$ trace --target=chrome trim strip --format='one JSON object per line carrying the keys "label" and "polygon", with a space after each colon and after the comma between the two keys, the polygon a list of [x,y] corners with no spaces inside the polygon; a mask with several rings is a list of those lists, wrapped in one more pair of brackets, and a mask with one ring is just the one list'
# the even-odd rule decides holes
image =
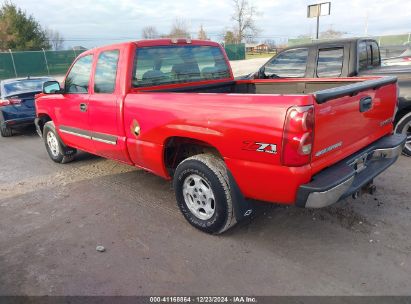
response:
{"label": "chrome trim strip", "polygon": [[354,180],[354,175],[351,178],[329,190],[322,192],[314,192],[310,193],[306,202],[306,208],[322,208],[328,206],[337,202],[341,197],[351,186]]}
{"label": "chrome trim strip", "polygon": [[60,128],[60,132],[76,136],[88,139],[92,139],[92,137],[87,135],[82,134],[71,131],[70,131],[63,129]]}
{"label": "chrome trim strip", "polygon": [[109,144],[111,145],[115,145],[117,144],[117,140],[115,141],[107,140],[95,137],[91,137],[92,140],[97,141],[103,143]]}
{"label": "chrome trim strip", "polygon": [[113,145],[117,145],[118,136],[109,135],[101,133],[85,131],[80,129],[69,127],[64,126],[60,126],[60,132],[72,135],[91,140],[107,144]]}

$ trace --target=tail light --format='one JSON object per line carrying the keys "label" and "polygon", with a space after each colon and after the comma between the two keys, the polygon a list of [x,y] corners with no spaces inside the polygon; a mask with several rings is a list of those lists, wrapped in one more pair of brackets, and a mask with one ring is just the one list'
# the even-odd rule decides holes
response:
{"label": "tail light", "polygon": [[313,106],[296,106],[288,109],[284,127],[282,150],[282,165],[287,166],[296,167],[308,164],[311,160],[311,155],[314,136],[314,110]]}
{"label": "tail light", "polygon": [[1,106],[5,106],[12,105],[21,104],[21,99],[15,98],[9,98],[11,99],[0,100],[0,108]]}
{"label": "tail light", "polygon": [[406,62],[411,61],[411,57],[403,57],[403,61],[408,61]]}

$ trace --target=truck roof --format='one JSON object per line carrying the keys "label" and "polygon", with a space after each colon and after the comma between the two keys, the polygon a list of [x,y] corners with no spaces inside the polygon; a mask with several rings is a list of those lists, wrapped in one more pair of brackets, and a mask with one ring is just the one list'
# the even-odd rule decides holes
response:
{"label": "truck roof", "polygon": [[86,55],[90,53],[94,53],[96,50],[105,49],[116,47],[120,48],[131,44],[135,44],[139,47],[161,46],[174,45],[196,45],[207,46],[222,47],[219,43],[207,40],[200,40],[194,39],[194,40],[186,38],[164,38],[160,39],[151,39],[132,41],[108,45],[103,46],[94,48],[86,51],[81,54]]}
{"label": "truck roof", "polygon": [[318,46],[326,46],[332,44],[343,44],[356,42],[362,40],[376,40],[370,37],[355,37],[353,38],[344,38],[336,39],[320,40],[314,41],[310,43],[306,43],[302,44],[294,45],[285,49],[285,50],[305,47]]}

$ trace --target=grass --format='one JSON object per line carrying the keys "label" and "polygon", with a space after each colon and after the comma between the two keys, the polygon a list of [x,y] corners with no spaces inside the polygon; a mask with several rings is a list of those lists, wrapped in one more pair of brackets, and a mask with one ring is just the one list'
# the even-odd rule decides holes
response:
{"label": "grass", "polygon": [[264,58],[270,58],[274,56],[276,54],[274,53],[246,53],[246,59]]}

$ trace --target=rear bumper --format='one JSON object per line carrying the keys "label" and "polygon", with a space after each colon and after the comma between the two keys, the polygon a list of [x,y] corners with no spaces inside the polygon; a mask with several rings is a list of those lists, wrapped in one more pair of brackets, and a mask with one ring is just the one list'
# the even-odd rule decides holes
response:
{"label": "rear bumper", "polygon": [[371,182],[377,176],[393,164],[400,156],[406,140],[406,136],[399,134],[386,136],[333,166],[326,169],[314,176],[311,182],[300,186],[297,193],[296,205],[300,207],[311,208],[320,208],[328,206],[358,191]]}

